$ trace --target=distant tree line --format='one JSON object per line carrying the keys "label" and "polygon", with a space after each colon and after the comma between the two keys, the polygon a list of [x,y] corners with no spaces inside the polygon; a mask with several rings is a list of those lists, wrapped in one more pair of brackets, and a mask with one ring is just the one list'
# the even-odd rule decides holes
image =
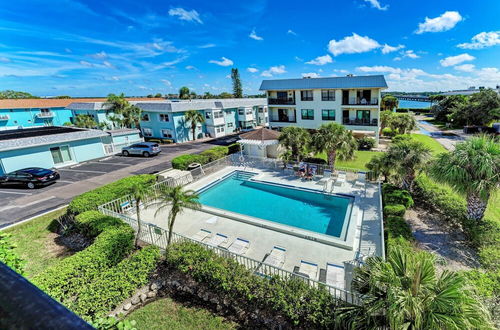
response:
{"label": "distant tree line", "polygon": [[0,99],[24,99],[35,98],[39,98],[38,96],[34,96],[31,94],[26,92],[10,90],[3,90],[5,91],[0,91]]}

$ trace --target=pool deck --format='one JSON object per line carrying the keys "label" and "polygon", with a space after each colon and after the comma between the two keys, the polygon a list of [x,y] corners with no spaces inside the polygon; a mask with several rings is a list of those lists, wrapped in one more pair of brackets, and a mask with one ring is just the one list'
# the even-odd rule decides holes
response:
{"label": "pool deck", "polygon": [[[201,229],[229,236],[227,247],[237,238],[242,238],[250,241],[250,246],[244,255],[257,260],[263,260],[267,253],[271,251],[274,246],[280,246],[287,249],[284,269],[291,271],[303,260],[318,264],[318,269],[326,267],[326,263],[333,263],[346,266],[346,282],[350,283],[352,266],[352,262],[358,250],[365,254],[382,255],[382,229],[380,216],[381,212],[379,184],[366,182],[364,191],[352,187],[356,174],[348,173],[346,183],[341,187],[335,187],[334,193],[351,195],[355,197],[350,225],[352,232],[353,246],[351,250],[261,227],[203,211],[195,211],[188,209],[178,215],[174,227],[174,231],[185,236],[192,237]],[[243,170],[257,173],[254,179],[322,191],[324,185],[316,181],[303,181],[291,174],[278,169],[274,170],[270,169],[229,166],[222,169],[186,186],[186,189],[197,190],[235,170]],[[145,221],[166,229],[168,209],[162,210],[155,216],[156,208],[152,206],[141,211],[141,218]],[[238,198],[238,196],[229,196],[226,198]],[[303,215],[306,220],[308,215]]]}

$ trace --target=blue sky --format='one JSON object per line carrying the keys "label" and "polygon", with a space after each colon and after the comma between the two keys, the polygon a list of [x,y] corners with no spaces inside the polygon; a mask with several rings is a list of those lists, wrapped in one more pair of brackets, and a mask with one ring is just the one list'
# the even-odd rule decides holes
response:
{"label": "blue sky", "polygon": [[262,79],[296,78],[304,75],[324,77],[351,74],[385,74],[390,90],[419,91],[427,90],[434,91],[466,88],[473,85],[493,87],[500,82],[500,0],[469,1],[340,0],[306,2],[274,0],[238,1],[135,1],[128,0],[88,1],[66,0],[34,1],[17,0],[15,6],[5,0],[0,3],[0,90],[11,89],[27,91],[37,95],[103,96],[112,93],[124,92],[128,95],[144,95],[152,93],[172,93],[185,85],[199,93],[207,91],[214,93],[231,90],[230,67],[239,67],[245,93],[257,93]]}

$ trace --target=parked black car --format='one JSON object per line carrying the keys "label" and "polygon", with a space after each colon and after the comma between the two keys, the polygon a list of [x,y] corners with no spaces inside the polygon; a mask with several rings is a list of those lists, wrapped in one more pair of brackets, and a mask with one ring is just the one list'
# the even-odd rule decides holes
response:
{"label": "parked black car", "polygon": [[44,186],[56,182],[60,177],[58,172],[50,169],[46,169],[42,168],[32,167],[18,170],[0,176],[0,185],[25,186],[30,189],[32,189],[38,186]]}

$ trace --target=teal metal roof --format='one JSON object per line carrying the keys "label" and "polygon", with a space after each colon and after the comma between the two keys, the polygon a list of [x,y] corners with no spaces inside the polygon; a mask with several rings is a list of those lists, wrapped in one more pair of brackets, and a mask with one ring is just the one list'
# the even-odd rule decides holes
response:
{"label": "teal metal roof", "polygon": [[319,89],[362,88],[388,88],[387,84],[383,75],[371,75],[369,76],[352,76],[336,77],[314,78],[288,79],[263,80],[260,87],[260,90],[281,90],[304,89]]}

